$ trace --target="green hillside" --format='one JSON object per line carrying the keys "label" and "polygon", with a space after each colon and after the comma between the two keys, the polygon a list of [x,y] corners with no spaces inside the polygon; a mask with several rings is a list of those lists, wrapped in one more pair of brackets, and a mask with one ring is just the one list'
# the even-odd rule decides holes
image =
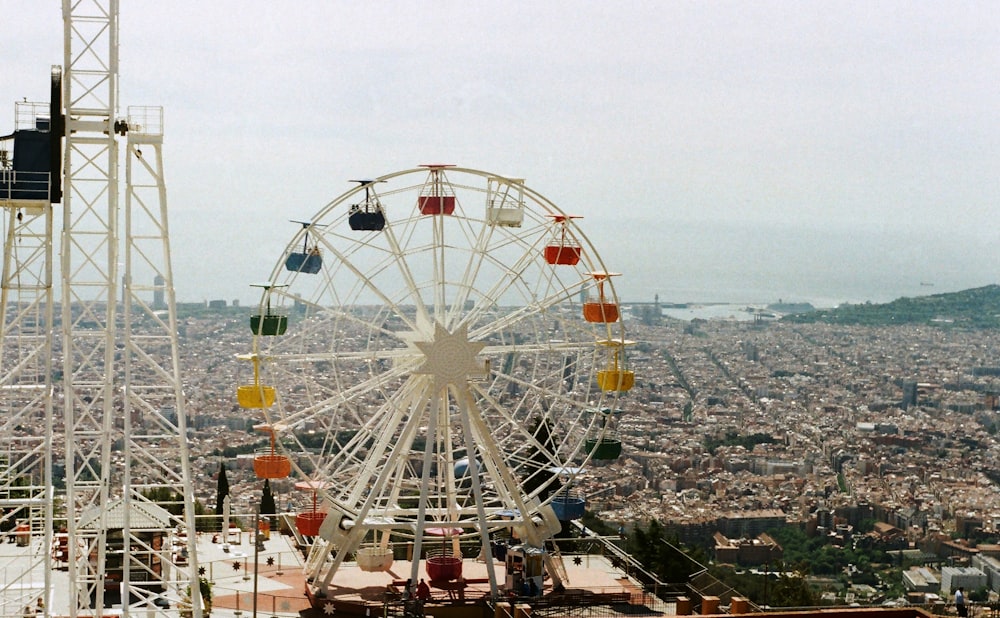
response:
{"label": "green hillside", "polygon": [[901,298],[885,304],[846,304],[836,308],[786,316],[781,320],[794,323],[820,323],[881,326],[901,324],[922,324],[941,327],[984,328],[1000,328],[1000,286],[996,284],[957,292],[910,298]]}

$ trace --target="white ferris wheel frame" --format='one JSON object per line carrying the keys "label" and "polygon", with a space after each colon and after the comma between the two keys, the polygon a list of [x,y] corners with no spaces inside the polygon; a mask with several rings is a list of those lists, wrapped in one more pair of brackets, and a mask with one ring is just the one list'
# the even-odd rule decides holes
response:
{"label": "white ferris wheel frame", "polygon": [[[365,181],[334,199],[289,241],[286,255],[300,251],[323,255],[323,267],[317,273],[291,272],[280,259],[261,295],[258,316],[287,312],[295,335],[253,337],[254,388],[273,389],[274,406],[262,404],[262,419],[291,461],[297,477],[313,484],[313,498],[327,513],[306,568],[311,580],[328,587],[339,565],[365,546],[386,546],[393,539],[412,539],[418,557],[427,529],[454,530],[454,545],[461,536],[478,538],[488,552],[491,532],[514,529],[530,545],[541,547],[560,527],[549,503],[565,494],[591,459],[586,440],[603,437],[609,418],[597,411],[617,408],[620,391],[596,387],[593,376],[608,361],[617,367],[627,341],[621,319],[593,324],[583,320],[577,298],[600,293],[601,301],[618,307],[612,280],[599,255],[572,216],[520,180],[470,168],[433,165],[396,172]],[[347,225],[353,207],[383,212],[386,227],[378,231],[355,231]],[[574,246],[581,261],[575,265],[550,264],[541,256],[553,241]],[[323,434],[322,455],[312,455],[297,435],[306,430]],[[449,211],[434,210],[443,202],[420,201],[450,197]],[[349,426],[357,433],[342,443],[337,438]]]}

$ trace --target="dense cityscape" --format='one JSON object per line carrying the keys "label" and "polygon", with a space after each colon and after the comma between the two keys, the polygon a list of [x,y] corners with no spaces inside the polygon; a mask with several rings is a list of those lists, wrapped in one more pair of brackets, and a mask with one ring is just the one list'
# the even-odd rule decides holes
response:
{"label": "dense cityscape", "polygon": [[[982,7],[707,6],[452,5],[446,13],[396,4],[305,2],[277,20],[271,3],[120,10],[117,0],[12,9],[2,90],[15,102],[13,124],[0,135],[0,207],[5,212],[0,391],[0,618],[178,617],[367,618],[588,618],[766,613],[781,618],[836,612],[845,618],[1000,617],[1000,290],[989,255],[995,248],[995,88],[988,87],[995,27]],[[264,256],[283,253],[251,307],[229,299],[179,304],[178,296],[237,298]],[[751,304],[690,305],[719,296]],[[371,176],[393,162],[416,166]],[[670,304],[655,294],[669,276]],[[301,206],[325,203],[308,219]]]}
{"label": "dense cityscape", "polygon": [[[1000,587],[1000,545],[995,544],[1000,517],[995,416],[999,375],[994,352],[1000,337],[994,330],[961,330],[922,325],[882,326],[832,326],[828,324],[795,324],[775,319],[686,321],[653,318],[647,309],[641,318],[626,316],[629,336],[639,342],[628,357],[637,377],[635,387],[621,401],[616,430],[623,442],[623,455],[614,461],[592,462],[578,484],[591,515],[626,534],[655,520],[685,545],[705,547],[715,561],[753,567],[781,559],[782,548],[766,531],[791,526],[837,547],[872,546],[896,553],[911,602],[929,602],[960,584],[973,591]],[[197,499],[213,508],[218,468],[225,463],[236,513],[251,513],[260,499],[261,485],[252,470],[252,453],[266,439],[252,429],[256,420],[238,407],[232,395],[240,368],[233,358],[248,345],[247,309],[230,308],[182,313],[181,341]],[[304,498],[286,480],[272,484],[280,508],[293,507]],[[880,598],[874,588],[862,586],[850,594],[869,601]]]}

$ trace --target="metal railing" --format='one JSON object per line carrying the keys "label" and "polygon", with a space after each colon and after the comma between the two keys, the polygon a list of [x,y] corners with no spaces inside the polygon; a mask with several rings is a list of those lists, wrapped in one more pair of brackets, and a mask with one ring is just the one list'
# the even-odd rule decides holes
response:
{"label": "metal railing", "polygon": [[50,195],[51,173],[47,172],[18,171],[8,168],[0,168],[0,200],[5,201],[38,200],[49,200]]}

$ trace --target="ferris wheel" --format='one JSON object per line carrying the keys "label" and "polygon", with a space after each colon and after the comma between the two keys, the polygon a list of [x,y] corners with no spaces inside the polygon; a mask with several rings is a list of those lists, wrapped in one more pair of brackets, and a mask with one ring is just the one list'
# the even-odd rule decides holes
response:
{"label": "ferris wheel", "polygon": [[298,531],[314,543],[306,567],[310,582],[323,591],[343,563],[354,562],[364,570],[388,570],[393,560],[392,542],[412,542],[415,556],[428,555],[428,575],[447,578],[459,555],[459,540],[475,539],[486,553],[492,533],[509,532],[540,549],[566,519],[582,516],[584,500],[573,489],[574,478],[594,459],[611,459],[622,451],[613,425],[619,397],[633,386],[634,374],[626,365],[626,339],[612,278],[576,220],[519,179],[447,165],[428,165],[358,182],[299,227],[263,289],[258,313],[250,318],[254,341],[237,398],[244,407],[258,410],[262,429],[272,434],[271,447],[254,460],[259,477],[295,476],[305,502],[296,519]]}

